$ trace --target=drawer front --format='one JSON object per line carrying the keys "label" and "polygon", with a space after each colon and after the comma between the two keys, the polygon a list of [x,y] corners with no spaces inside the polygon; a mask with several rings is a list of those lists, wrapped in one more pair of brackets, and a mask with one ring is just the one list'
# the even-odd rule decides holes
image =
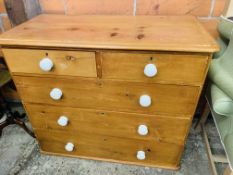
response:
{"label": "drawer front", "polygon": [[[62,106],[99,109],[116,111],[140,113],[147,114],[174,114],[191,117],[193,115],[199,94],[199,87],[184,86],[153,84],[130,83],[113,81],[103,81],[92,79],[78,79],[72,78],[68,79],[54,78],[24,77],[18,76],[14,76],[14,80],[17,86],[17,88],[21,97],[24,102],[47,104]],[[147,107],[142,107],[139,103],[140,98],[146,94],[146,96],[151,98],[151,105]],[[50,95],[54,92],[54,88],[59,88],[62,93],[61,99],[56,100],[52,99]],[[142,101],[147,103],[148,99],[143,97]]]}
{"label": "drawer front", "polygon": [[[41,130],[39,129],[35,131],[38,140],[42,151],[44,152],[56,154],[73,156],[103,160],[107,160],[116,162],[134,164],[166,168],[170,168],[174,169],[178,168],[179,162],[183,148],[183,145],[174,144],[161,142],[139,140],[122,138],[106,136],[94,134],[90,134],[78,132],[64,132],[45,130]],[[137,160],[137,152],[142,150],[145,154],[145,160]],[[73,150],[67,151],[65,148],[68,142],[74,145]]]}
{"label": "drawer front", "polygon": [[[102,60],[103,70],[102,74],[103,78],[110,79],[119,79],[135,81],[141,82],[158,83],[186,84],[197,85],[202,85],[204,79],[208,64],[208,55],[198,55],[194,54],[186,55],[188,54],[166,53],[157,54],[127,53],[121,53],[107,52],[103,53]],[[147,74],[144,74],[144,70],[153,73],[154,68],[145,67],[149,64],[153,64],[158,72],[152,77],[147,77]]]}
{"label": "drawer front", "polygon": [[[140,139],[147,140],[151,140],[167,142],[176,143],[184,143],[185,137],[190,125],[191,120],[187,119],[180,119],[170,116],[150,115],[140,114],[120,113],[107,111],[95,110],[88,110],[77,108],[48,106],[31,104],[26,104],[25,106],[31,122],[34,128],[39,128],[56,130],[65,131],[70,131],[92,133],[103,135],[115,136],[119,137]],[[145,134],[145,128],[148,131]]]}
{"label": "drawer front", "polygon": [[[75,76],[90,77],[97,77],[96,69],[95,52],[73,51],[69,51],[47,50],[35,50],[29,49],[31,50],[19,49],[3,49],[3,52],[6,59],[8,65],[10,69],[13,74],[21,73],[40,74],[63,75]],[[45,58],[51,61],[45,60]]]}

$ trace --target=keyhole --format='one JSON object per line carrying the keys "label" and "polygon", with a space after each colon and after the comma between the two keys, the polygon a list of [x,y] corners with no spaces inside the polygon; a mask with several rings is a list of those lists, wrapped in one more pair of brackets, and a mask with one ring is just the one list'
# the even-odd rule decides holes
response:
{"label": "keyhole", "polygon": [[73,61],[77,59],[73,56],[66,56],[66,59],[69,61]]}

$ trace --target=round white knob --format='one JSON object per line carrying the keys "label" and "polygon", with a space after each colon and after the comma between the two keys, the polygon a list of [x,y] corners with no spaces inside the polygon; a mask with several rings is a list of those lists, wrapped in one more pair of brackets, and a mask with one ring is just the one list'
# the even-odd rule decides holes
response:
{"label": "round white knob", "polygon": [[50,93],[50,97],[54,100],[57,100],[61,99],[63,93],[62,93],[61,89],[57,88],[53,88],[55,89],[52,89]]}
{"label": "round white knob", "polygon": [[137,159],[140,160],[144,160],[146,158],[145,153],[144,151],[138,151],[137,154]]}
{"label": "round white knob", "polygon": [[51,59],[49,58],[44,58],[40,61],[39,65],[41,70],[46,72],[50,71],[53,67],[53,63]]}
{"label": "round white knob", "polygon": [[139,100],[139,104],[143,107],[149,107],[151,104],[151,97],[148,95],[141,95]]}
{"label": "round white knob", "polygon": [[70,142],[68,142],[65,146],[65,150],[69,152],[72,152],[74,149],[74,144]]}
{"label": "round white knob", "polygon": [[58,125],[63,126],[67,126],[68,124],[69,119],[65,116],[61,116],[58,120],[58,122],[57,120]]}
{"label": "round white knob", "polygon": [[147,64],[144,69],[144,74],[148,77],[154,77],[157,73],[157,68],[155,64]]}
{"label": "round white knob", "polygon": [[148,134],[148,127],[145,125],[139,125],[138,128],[138,133],[139,135],[143,135],[144,136]]}

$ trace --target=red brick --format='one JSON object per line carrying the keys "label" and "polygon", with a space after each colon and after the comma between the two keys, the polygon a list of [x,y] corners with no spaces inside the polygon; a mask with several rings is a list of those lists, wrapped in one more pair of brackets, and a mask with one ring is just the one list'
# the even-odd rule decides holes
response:
{"label": "red brick", "polygon": [[226,0],[215,0],[215,4],[213,14],[213,16],[220,16],[221,15],[223,11],[225,6]]}
{"label": "red brick", "polygon": [[92,15],[94,14],[99,15],[133,15],[133,9],[134,5],[133,0],[67,0],[67,14],[70,15],[85,15],[83,14]]}
{"label": "red brick", "polygon": [[6,11],[5,7],[4,0],[0,0],[0,13],[6,13]]}
{"label": "red brick", "polygon": [[137,0],[137,9],[136,14],[139,15],[184,15],[188,14],[192,15],[206,17],[204,16],[209,16],[210,12],[211,2],[211,0]]}
{"label": "red brick", "polygon": [[63,0],[39,0],[41,7],[43,13],[61,14],[64,14],[65,12],[64,2],[66,1]]}

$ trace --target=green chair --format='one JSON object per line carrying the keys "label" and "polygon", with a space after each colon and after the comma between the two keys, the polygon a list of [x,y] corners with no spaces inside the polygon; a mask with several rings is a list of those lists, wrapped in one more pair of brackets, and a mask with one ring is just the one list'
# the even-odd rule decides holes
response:
{"label": "green chair", "polygon": [[211,112],[223,146],[225,150],[226,155],[225,159],[223,156],[213,155],[210,149],[208,139],[205,130],[204,124],[202,124],[204,135],[204,139],[205,139],[213,173],[213,174],[217,174],[214,162],[222,162],[229,163],[229,165],[225,171],[225,174],[229,174],[233,175],[233,20],[221,16],[221,19],[218,28],[220,34],[219,43],[221,48],[220,52],[216,53],[210,65],[210,68],[208,73],[209,81],[209,87],[206,94],[207,104],[202,117],[206,119],[210,111]]}

